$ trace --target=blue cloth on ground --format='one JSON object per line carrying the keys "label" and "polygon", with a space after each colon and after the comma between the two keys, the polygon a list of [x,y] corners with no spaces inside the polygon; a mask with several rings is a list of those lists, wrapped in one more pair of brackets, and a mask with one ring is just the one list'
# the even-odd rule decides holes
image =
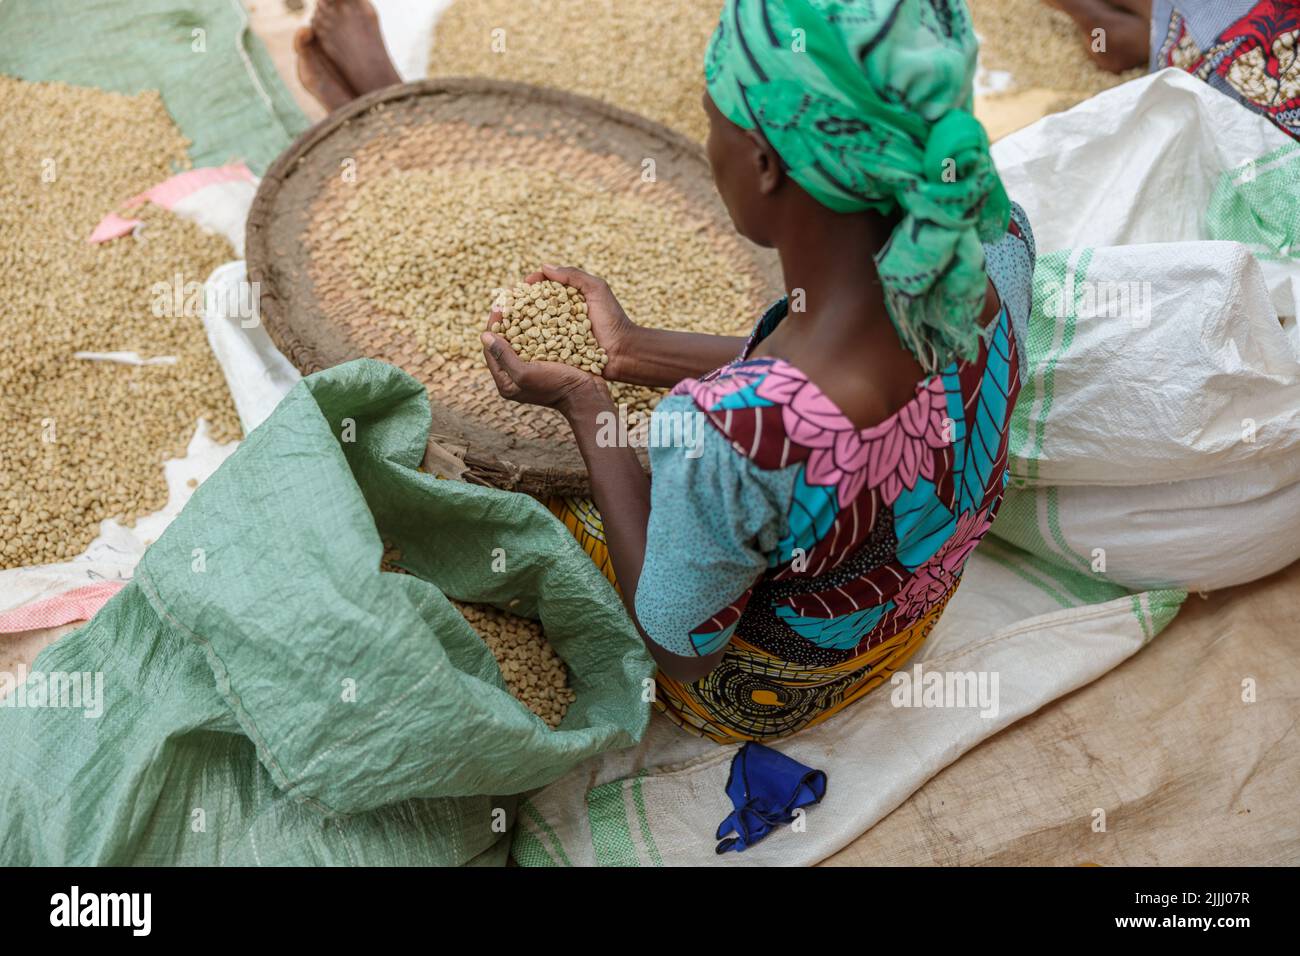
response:
{"label": "blue cloth on ground", "polygon": [[826,772],[812,769],[769,747],[753,742],[744,745],[733,759],[725,790],[736,808],[719,826],[715,837],[720,840],[715,851],[720,854],[732,850],[740,852],[763,839],[777,826],[793,822],[795,810],[821,802],[826,790],[827,780]]}

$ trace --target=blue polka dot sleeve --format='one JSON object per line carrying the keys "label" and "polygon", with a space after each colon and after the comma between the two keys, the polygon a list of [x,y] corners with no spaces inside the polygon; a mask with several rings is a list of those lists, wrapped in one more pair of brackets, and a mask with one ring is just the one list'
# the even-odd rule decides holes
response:
{"label": "blue polka dot sleeve", "polygon": [[671,395],[659,402],[652,431],[683,442],[650,448],[652,491],[646,555],[634,603],[638,619],[647,636],[669,652],[683,656],[706,656],[728,643],[755,582],[769,566],[769,557],[783,536],[796,469],[763,470],[732,448],[728,440],[711,425],[688,395]]}

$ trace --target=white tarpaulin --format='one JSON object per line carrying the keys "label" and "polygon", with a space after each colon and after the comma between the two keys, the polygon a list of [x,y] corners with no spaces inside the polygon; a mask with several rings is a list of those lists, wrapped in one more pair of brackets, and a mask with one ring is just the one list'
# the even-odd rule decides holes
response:
{"label": "white tarpaulin", "polygon": [[1027,210],[1038,243],[1034,311],[1026,344],[1030,359],[1013,425],[1010,467],[1014,481],[994,533],[1056,564],[1091,572],[1128,587],[1221,588],[1257,579],[1300,558],[1300,353],[1294,296],[1300,265],[1289,253],[1300,186],[1300,147],[1274,125],[1182,71],[1169,70],[1119,87],[1001,141],[992,150],[1008,191]]}

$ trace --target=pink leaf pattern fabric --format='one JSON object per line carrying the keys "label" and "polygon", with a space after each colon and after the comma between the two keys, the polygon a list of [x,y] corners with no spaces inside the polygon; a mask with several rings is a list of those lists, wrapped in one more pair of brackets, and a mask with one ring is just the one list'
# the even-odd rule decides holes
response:
{"label": "pink leaf pattern fabric", "polygon": [[[689,471],[679,457],[655,456],[652,483],[663,480],[650,516],[674,542],[671,550],[648,550],[640,582],[654,581],[653,590],[637,596],[637,613],[652,640],[674,653],[702,656],[723,648],[718,664],[701,680],[685,685],[660,675],[657,705],[679,725],[718,740],[774,740],[826,719],[885,681],[923,642],[961,581],[966,563],[996,517],[1007,479],[1005,449],[1020,382],[1020,355],[1013,323],[1029,322],[1035,250],[1027,219],[1013,203],[1011,228],[1000,242],[986,245],[989,273],[1003,305],[981,339],[979,355],[919,381],[910,400],[884,421],[860,429],[806,373],[783,358],[752,354],[789,314],[784,301],[765,312],[736,362],[675,387],[676,408],[702,413],[711,472]],[[683,562],[682,553],[708,556],[708,561]]]}

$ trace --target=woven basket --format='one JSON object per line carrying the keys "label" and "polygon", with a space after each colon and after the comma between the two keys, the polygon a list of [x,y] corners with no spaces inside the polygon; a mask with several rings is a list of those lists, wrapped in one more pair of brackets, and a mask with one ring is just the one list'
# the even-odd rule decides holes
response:
{"label": "woven basket", "polygon": [[552,410],[510,403],[500,398],[482,360],[446,360],[415,347],[393,328],[391,318],[352,285],[348,264],[321,254],[332,217],[350,197],[342,171],[347,160],[369,177],[397,170],[440,168],[446,164],[523,164],[616,190],[636,188],[645,158],[654,157],[657,179],[690,214],[735,251],[733,268],[750,276],[762,292],[754,304],[755,312],[781,290],[775,257],[737,238],[713,187],[707,161],[699,146],[667,128],[593,99],[535,86],[478,79],[443,78],[389,88],[360,97],[301,135],[265,174],[248,217],[246,247],[249,280],[259,284],[261,317],[274,343],[304,375],[359,357],[373,357],[399,366],[427,385],[433,413],[429,462],[441,474],[537,495],[586,495],[590,489],[587,473],[565,422]]}

